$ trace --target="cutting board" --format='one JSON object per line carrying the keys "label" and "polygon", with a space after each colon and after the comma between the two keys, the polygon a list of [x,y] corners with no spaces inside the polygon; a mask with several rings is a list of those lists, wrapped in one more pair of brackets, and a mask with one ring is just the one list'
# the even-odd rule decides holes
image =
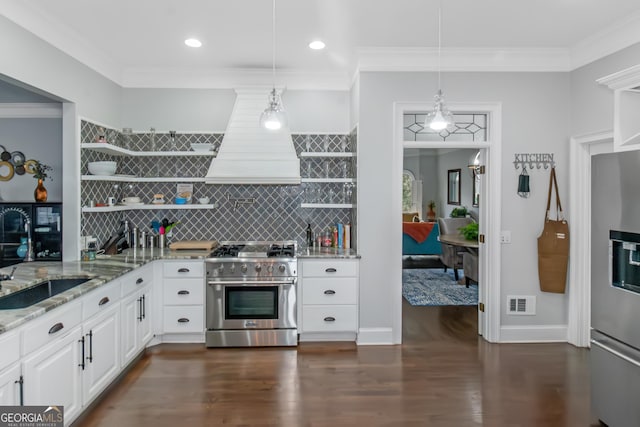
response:
{"label": "cutting board", "polygon": [[218,246],[218,242],[214,240],[207,241],[201,240],[185,240],[173,242],[169,244],[170,249],[175,250],[205,250],[210,251]]}

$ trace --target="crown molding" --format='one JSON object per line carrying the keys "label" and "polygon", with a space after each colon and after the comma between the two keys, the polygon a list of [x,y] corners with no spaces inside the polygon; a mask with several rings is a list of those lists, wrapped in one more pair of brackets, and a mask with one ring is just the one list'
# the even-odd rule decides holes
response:
{"label": "crown molding", "polygon": [[[266,86],[271,87],[273,83],[273,75],[271,70],[242,69],[219,69],[215,70],[178,68],[169,69],[165,68],[152,68],[136,69],[132,68],[124,71],[122,86],[130,88],[201,88],[230,89],[246,86]],[[276,86],[285,86],[289,89],[298,90],[329,90],[348,91],[350,87],[348,74],[339,72],[322,72],[303,70],[299,71],[276,71]]]}
{"label": "crown molding", "polygon": [[633,13],[577,43],[571,50],[571,70],[576,69],[623,49],[640,42],[640,11]]}
{"label": "crown molding", "polygon": [[611,90],[624,89],[629,89],[637,87],[640,83],[640,65],[636,65],[631,67],[598,79],[595,81],[599,84],[608,86]]}
{"label": "crown molding", "polygon": [[[443,48],[441,54],[441,71],[508,71],[565,72],[570,70],[569,50],[562,48],[534,48],[520,49],[495,47],[497,48]],[[359,71],[438,71],[438,50],[434,48],[361,48],[357,50],[358,66]]]}
{"label": "crown molding", "polygon": [[58,103],[0,103],[0,118],[62,118],[62,105]]}
{"label": "crown molding", "polygon": [[121,85],[121,69],[118,63],[98,49],[88,43],[80,34],[38,9],[21,0],[3,0],[0,4],[0,14],[21,27],[88,67],[116,83]]}

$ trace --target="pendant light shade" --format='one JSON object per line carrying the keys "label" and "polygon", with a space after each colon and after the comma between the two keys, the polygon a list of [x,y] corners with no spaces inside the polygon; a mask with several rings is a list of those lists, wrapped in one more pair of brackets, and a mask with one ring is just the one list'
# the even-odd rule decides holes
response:
{"label": "pendant light shade", "polygon": [[441,7],[439,7],[438,12],[438,90],[434,98],[435,101],[433,110],[427,115],[424,126],[436,131],[449,130],[453,130],[454,126],[454,122],[452,113],[448,109],[445,104],[444,97],[441,88]]}
{"label": "pendant light shade", "polygon": [[286,124],[286,115],[279,95],[274,87],[269,95],[268,107],[261,113],[260,122],[261,126],[269,130],[277,130]]}
{"label": "pendant light shade", "polygon": [[260,120],[260,125],[269,130],[280,130],[286,123],[286,117],[284,108],[280,96],[275,87],[275,43],[276,21],[276,0],[272,0],[272,69],[273,87],[268,97],[268,103],[266,108],[261,115]]}

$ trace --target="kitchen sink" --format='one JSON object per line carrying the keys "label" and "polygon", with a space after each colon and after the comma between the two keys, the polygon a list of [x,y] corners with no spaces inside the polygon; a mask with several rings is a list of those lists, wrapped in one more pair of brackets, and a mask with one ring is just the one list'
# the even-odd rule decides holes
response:
{"label": "kitchen sink", "polygon": [[25,308],[51,297],[82,284],[92,279],[84,277],[82,278],[69,278],[48,280],[25,289],[21,290],[0,298],[0,310],[15,309]]}

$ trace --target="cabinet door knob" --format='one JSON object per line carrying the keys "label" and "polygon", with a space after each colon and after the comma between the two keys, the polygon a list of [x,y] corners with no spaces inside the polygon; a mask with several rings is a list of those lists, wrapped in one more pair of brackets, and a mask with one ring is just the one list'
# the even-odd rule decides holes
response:
{"label": "cabinet door knob", "polygon": [[106,304],[110,302],[110,299],[108,297],[104,297],[99,301],[98,305],[101,306]]}
{"label": "cabinet door knob", "polygon": [[336,320],[335,317],[329,316],[327,317],[325,317],[324,320],[326,322],[334,322]]}
{"label": "cabinet door knob", "polygon": [[178,321],[180,323],[188,323],[190,320],[187,318],[179,318]]}
{"label": "cabinet door knob", "polygon": [[181,295],[188,295],[190,292],[186,290],[181,290],[176,294]]}
{"label": "cabinet door knob", "polygon": [[143,283],[144,280],[142,278],[138,278],[136,281],[136,284],[140,284]]}
{"label": "cabinet door knob", "polygon": [[187,268],[179,268],[177,271],[180,273],[187,273],[191,271]]}
{"label": "cabinet door knob", "polygon": [[63,323],[59,322],[58,322],[51,327],[48,332],[49,334],[53,334],[63,329],[64,327]]}
{"label": "cabinet door knob", "polygon": [[325,269],[325,272],[329,273],[333,273],[337,272],[337,269],[335,268],[329,268]]}
{"label": "cabinet door knob", "polygon": [[334,295],[336,292],[333,290],[325,290],[324,293],[326,295]]}

